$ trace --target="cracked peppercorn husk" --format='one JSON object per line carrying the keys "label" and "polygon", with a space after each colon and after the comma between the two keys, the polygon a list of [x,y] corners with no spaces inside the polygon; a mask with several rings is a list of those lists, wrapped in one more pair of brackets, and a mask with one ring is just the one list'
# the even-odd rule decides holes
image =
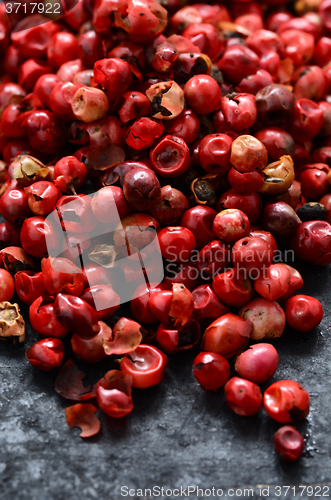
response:
{"label": "cracked peppercorn husk", "polygon": [[7,301],[3,301],[5,302],[0,302],[0,338],[3,339],[12,338],[14,343],[20,343],[24,342],[25,338],[25,322],[22,316],[21,316],[19,307],[17,303],[12,304]]}

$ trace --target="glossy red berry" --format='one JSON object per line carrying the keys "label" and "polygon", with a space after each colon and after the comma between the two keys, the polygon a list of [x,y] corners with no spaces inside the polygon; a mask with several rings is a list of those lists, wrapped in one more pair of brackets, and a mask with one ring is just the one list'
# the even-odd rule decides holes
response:
{"label": "glossy red berry", "polygon": [[61,191],[51,182],[47,181],[38,181],[27,187],[23,190],[28,194],[28,204],[30,209],[35,215],[42,216],[46,216],[50,214],[54,209],[55,205],[58,200],[62,195]]}
{"label": "glossy red berry", "polygon": [[233,243],[237,241],[250,233],[250,225],[249,220],[246,214],[240,210],[236,209],[228,209],[222,211],[217,214],[214,220],[213,224],[213,228],[214,232],[218,238],[227,243]]}
{"label": "glossy red berry", "polygon": [[68,192],[72,189],[79,189],[83,183],[86,177],[86,169],[85,165],[72,156],[64,157],[55,164],[54,173],[54,182],[57,188],[64,193]]}
{"label": "glossy red berry", "polygon": [[305,295],[295,295],[286,302],[285,307],[286,321],[292,328],[298,331],[306,332],[318,326],[323,317],[323,307],[319,300],[313,297]]}
{"label": "glossy red berry", "polygon": [[289,424],[303,420],[308,416],[309,412],[310,398],[308,393],[298,382],[291,380],[282,380],[274,383],[266,389],[263,399],[264,405],[268,415],[278,422],[285,424]]}
{"label": "glossy red berry", "polygon": [[105,320],[111,317],[118,308],[120,304],[120,298],[114,290],[111,284],[95,284],[85,289],[83,294],[80,296],[83,300],[96,309],[98,320]]}
{"label": "glossy red berry", "polygon": [[284,154],[288,155],[293,156],[295,151],[295,144],[293,138],[289,132],[281,128],[275,127],[268,127],[259,130],[255,135],[255,138],[262,142],[267,150],[267,157],[271,163],[278,160]]}
{"label": "glossy red berry", "polygon": [[270,203],[266,205],[263,214],[263,228],[271,233],[276,238],[285,239],[300,233],[301,227],[301,222],[298,216],[291,206],[281,200],[275,203]]}
{"label": "glossy red berry", "polygon": [[316,221],[308,221],[301,224],[290,241],[290,246],[294,251],[297,257],[303,261],[313,264],[326,265],[331,262],[331,241],[330,237],[331,233],[331,227],[328,222],[315,220]]}
{"label": "glossy red berry", "polygon": [[127,89],[130,84],[132,76],[132,72],[128,63],[118,58],[108,58],[99,60],[94,65],[94,81],[101,86],[105,90],[110,101],[113,102]]}
{"label": "glossy red berry", "polygon": [[61,83],[61,81],[58,76],[51,73],[47,74],[43,74],[37,81],[34,87],[34,91],[44,104],[48,108],[50,108],[50,96],[52,91],[57,85]]}
{"label": "glossy red berry", "polygon": [[181,225],[188,228],[194,234],[196,242],[197,248],[202,248],[210,242],[210,241],[215,239],[215,234],[213,228],[213,224],[215,217],[218,213],[213,208],[202,205],[198,205],[193,207],[186,211],[180,220]]}
{"label": "glossy red berry", "polygon": [[[76,52],[84,65],[88,68],[93,68],[93,66],[96,62],[104,57],[104,47],[102,38],[96,31],[92,30],[88,30],[87,32],[81,33],[76,42]],[[70,60],[75,59],[75,57],[71,57]]]}
{"label": "glossy red berry", "polygon": [[67,336],[69,329],[62,325],[57,319],[55,315],[54,308],[54,304],[52,300],[48,298],[44,300],[42,296],[40,296],[32,303],[29,309],[29,317],[32,328],[42,337],[46,337],[63,338]]}
{"label": "glossy red berry", "polygon": [[152,163],[152,166],[155,172],[163,177],[175,177],[186,171],[190,165],[190,159],[189,148],[183,139],[175,136],[164,136],[150,152],[150,159]]}
{"label": "glossy red berry", "polygon": [[256,94],[257,118],[264,126],[277,126],[286,125],[293,116],[295,107],[295,100],[293,94],[284,85],[272,84],[262,89]]}
{"label": "glossy red berry", "polygon": [[62,32],[55,33],[51,39],[47,47],[47,57],[49,64],[55,67],[58,68],[63,64],[69,61],[76,59],[78,55],[78,46],[76,37],[72,33],[66,32]]}
{"label": "glossy red berry", "polygon": [[233,93],[223,97],[222,96],[221,105],[221,109],[227,124],[232,130],[241,131],[248,129],[254,124],[257,116],[257,112],[255,103],[255,99],[252,94],[238,93]]}
{"label": "glossy red berry", "polygon": [[61,257],[57,258],[48,257],[47,259],[42,259],[41,266],[44,279],[44,285],[46,290],[51,297],[58,293],[70,293],[78,296],[83,292],[84,286],[84,276],[82,270],[69,260]]}
{"label": "glossy red berry", "polygon": [[18,69],[18,82],[20,86],[24,87],[27,91],[31,92],[40,76],[50,73],[53,69],[43,61],[39,59],[30,58],[21,63]]}
{"label": "glossy red berry", "polygon": [[226,384],[224,388],[226,401],[230,408],[237,414],[241,416],[251,416],[257,413],[262,407],[263,402],[262,399],[262,395],[259,387],[254,383],[248,380],[245,380],[238,377],[232,377]]}
{"label": "glossy red berry", "polygon": [[283,295],[287,293],[290,283],[291,279],[291,275],[290,270],[281,264],[272,264],[259,275],[254,282],[254,287],[257,292],[263,297],[269,300],[276,300],[283,296]]}
{"label": "glossy red berry", "polygon": [[98,333],[91,338],[84,338],[76,333],[73,334],[71,338],[71,346],[74,354],[84,361],[88,363],[95,363],[102,360],[107,356],[104,349],[104,341],[112,341],[112,331],[110,327],[101,321],[99,321],[99,325],[100,329]]}
{"label": "glossy red berry", "polygon": [[31,112],[22,122],[21,126],[28,136],[29,141],[32,148],[37,151],[52,155],[56,154],[64,145],[67,139],[67,131],[65,125],[62,120],[53,113],[46,110],[36,110]]}
{"label": "glossy red berry", "polygon": [[158,349],[156,347],[144,344],[140,344],[135,350],[128,353],[123,357],[120,363],[121,371],[132,377],[132,386],[140,389],[144,389],[160,383],[164,377],[168,359],[166,355]]}
{"label": "glossy red berry", "polygon": [[241,92],[248,93],[254,95],[256,95],[258,91],[267,86],[273,83],[273,79],[271,74],[265,69],[259,69],[255,74],[249,75],[241,80],[238,86],[238,90]]}
{"label": "glossy red berry", "polygon": [[328,180],[329,166],[323,163],[312,163],[314,164],[302,165],[297,171],[297,178],[301,185],[302,195],[309,201],[313,201],[317,200],[328,193],[330,186]]}
{"label": "glossy red berry", "polygon": [[288,462],[293,462],[299,459],[303,453],[304,447],[304,440],[301,434],[292,426],[287,425],[282,427],[275,433],[274,438],[274,442],[275,450],[277,454],[283,461]]}
{"label": "glossy red berry", "polygon": [[63,361],[64,355],[64,347],[62,341],[58,338],[46,338],[40,340],[32,346],[27,349],[26,353],[26,357],[31,364],[37,368],[43,371],[50,371],[56,369],[60,367]]}
{"label": "glossy red berry", "polygon": [[180,191],[176,189],[169,185],[161,187],[161,191],[160,196],[153,204],[151,208],[151,213],[153,217],[163,224],[172,224],[176,222],[185,212],[189,207],[189,203],[185,195]]}
{"label": "glossy red berry", "polygon": [[112,417],[121,417],[126,415],[133,410],[133,404],[131,394],[132,377],[124,373],[117,370],[111,370],[105,374],[104,378],[99,381],[97,385],[96,394],[97,400],[100,407],[103,411]]}
{"label": "glossy red berry", "polygon": [[234,268],[216,275],[212,283],[212,288],[221,301],[230,306],[240,307],[249,301],[253,297],[254,291],[251,280],[242,273],[239,272]]}
{"label": "glossy red berry", "polygon": [[185,99],[194,112],[198,114],[208,114],[220,109],[221,99],[221,90],[218,84],[211,76],[205,75],[196,75],[187,81],[184,88]]}
{"label": "glossy red berry", "polygon": [[43,279],[43,275],[41,272],[27,271],[26,270],[17,272],[14,277],[16,291],[20,299],[23,302],[30,305],[38,298],[46,294]]}
{"label": "glossy red berry", "polygon": [[228,174],[228,180],[231,185],[238,193],[243,194],[250,194],[254,193],[262,188],[264,181],[262,175],[258,172],[248,172],[244,173],[240,172],[233,167],[232,167]]}
{"label": "glossy red berry", "polygon": [[15,291],[15,287],[14,280],[9,272],[4,269],[0,269],[0,302],[7,301],[8,303],[11,299]]}
{"label": "glossy red berry", "polygon": [[29,254],[40,259],[46,257],[54,252],[58,249],[60,239],[59,235],[59,231],[55,224],[43,217],[36,216],[26,219],[23,223],[20,235],[22,245],[25,251]]}
{"label": "glossy red berry", "polygon": [[228,307],[224,304],[220,300],[212,289],[210,285],[201,285],[193,290],[192,294],[194,299],[194,318],[200,322],[201,326],[208,326],[211,322],[229,312]]}
{"label": "glossy red berry", "polygon": [[[152,284],[146,285],[148,284],[142,284],[138,286],[134,293],[130,303],[131,310],[135,318],[143,323],[148,324],[154,324],[159,322],[158,317],[154,314],[149,306],[149,302],[150,298],[153,293],[166,290],[171,291],[169,286],[164,283],[160,283],[159,285]],[[166,310],[168,304],[164,304]],[[168,319],[166,316],[166,323]]]}
{"label": "glossy red berry", "polygon": [[225,134],[207,134],[201,141],[199,145],[199,152],[198,154],[201,165],[208,173],[223,174],[229,170],[230,166],[230,157],[232,141],[231,137]]}
{"label": "glossy red berry", "polygon": [[193,111],[189,109],[185,109],[179,116],[165,123],[165,130],[166,134],[171,135],[182,138],[187,144],[191,144],[198,139],[200,130],[200,123],[197,116]]}
{"label": "glossy red berry", "polygon": [[155,174],[151,170],[135,168],[127,172],[123,181],[123,193],[127,202],[133,210],[144,211],[151,209],[154,202],[158,200],[161,194],[161,189],[160,184]]}
{"label": "glossy red berry", "polygon": [[189,260],[196,244],[195,238],[192,232],[188,228],[177,226],[168,226],[160,231],[158,234],[159,243],[162,256],[166,259],[173,262],[185,262]]}
{"label": "glossy red berry", "polygon": [[290,272],[291,276],[290,279],[290,283],[286,293],[278,299],[278,302],[282,305],[284,305],[288,299],[292,297],[303,285],[303,279],[300,273],[296,269],[291,266],[284,263],[280,264],[286,267]]}
{"label": "glossy red berry", "polygon": [[160,138],[163,132],[164,128],[163,124],[153,119],[146,117],[144,117],[137,120],[127,127],[124,135],[127,145],[132,148],[138,150],[143,150],[151,147],[156,139]]}
{"label": "glossy red berry", "polygon": [[153,58],[152,63],[154,70],[161,73],[166,72],[174,68],[178,57],[178,53],[174,45],[168,42],[164,41],[165,42],[157,44]]}
{"label": "glossy red berry", "polygon": [[205,332],[202,343],[202,350],[210,352],[214,352],[228,358],[234,355],[247,345],[251,329],[251,324],[242,318],[232,313],[227,313],[219,318],[209,325]]}
{"label": "glossy red berry", "polygon": [[242,79],[257,72],[259,64],[259,58],[257,54],[246,46],[237,44],[230,47],[228,47],[216,66],[224,73],[226,80],[236,85],[238,85]]}
{"label": "glossy red berry", "polygon": [[277,369],[279,358],[277,351],[272,344],[264,343],[256,344],[251,346],[237,357],[235,361],[235,369],[240,377],[251,381],[257,384],[262,383],[271,378]]}
{"label": "glossy red berry", "polygon": [[13,224],[22,224],[26,218],[30,216],[31,212],[28,203],[28,196],[23,190],[19,189],[14,189],[7,191],[1,196],[0,201],[0,212],[3,217],[9,222]]}
{"label": "glossy red berry", "polygon": [[206,245],[200,250],[199,255],[198,267],[199,269],[200,275],[204,280],[212,279],[221,271],[225,269],[230,264],[231,260],[231,253],[230,246],[218,240],[213,240]]}
{"label": "glossy red berry", "polygon": [[230,369],[229,364],[224,357],[212,352],[202,352],[196,356],[193,362],[193,374],[201,386],[208,390],[216,391],[226,383],[230,376]]}
{"label": "glossy red berry", "polygon": [[2,222],[0,225],[0,249],[7,248],[5,247],[12,246],[19,246],[20,244],[20,231],[19,227],[16,226],[10,222]]}
{"label": "glossy red berry", "polygon": [[[254,192],[242,194],[238,189],[234,188],[223,193],[218,201],[217,206],[218,210],[231,209],[237,209],[242,211],[248,217],[250,224],[254,224],[260,217],[262,212],[262,202],[260,197],[258,193]],[[257,174],[257,172],[253,172],[252,174]]]}
{"label": "glossy red berry", "polygon": [[139,119],[142,117],[150,116],[152,110],[150,102],[145,95],[139,92],[133,91],[135,92],[125,92],[122,96],[124,103],[119,111],[119,116],[122,122],[125,123],[129,122],[130,120]]}
{"label": "glossy red berry", "polygon": [[54,302],[54,311],[57,319],[61,324],[81,337],[89,339],[96,335],[100,329],[96,312],[88,303],[78,297],[76,297],[59,293]]}
{"label": "glossy red berry", "polygon": [[296,66],[307,64],[312,58],[314,51],[314,37],[312,34],[296,29],[288,29],[280,34],[280,37],[284,45],[284,55],[292,60]]}
{"label": "glossy red berry", "polygon": [[318,104],[309,99],[304,98],[296,100],[295,108],[292,122],[289,128],[291,134],[295,141],[304,142],[310,140],[318,134],[322,127],[324,121],[322,109],[318,105]]}

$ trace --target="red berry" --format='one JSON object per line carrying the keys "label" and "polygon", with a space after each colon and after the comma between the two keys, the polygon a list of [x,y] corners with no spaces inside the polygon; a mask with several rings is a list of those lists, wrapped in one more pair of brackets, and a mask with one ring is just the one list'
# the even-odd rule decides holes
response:
{"label": "red berry", "polygon": [[235,369],[241,377],[249,380],[257,384],[262,383],[271,378],[277,369],[279,357],[277,351],[272,344],[265,343],[258,344],[255,344],[251,346],[237,357],[235,361]]}
{"label": "red berry", "polygon": [[246,214],[240,210],[236,209],[228,209],[220,212],[216,216],[213,223],[213,229],[217,237],[218,237],[223,241],[227,243],[233,243],[237,241],[250,233],[250,225],[249,220]]}
{"label": "red berry", "polygon": [[64,348],[63,344],[61,340],[57,338],[48,338],[40,340],[31,347],[28,348],[26,352],[26,357],[30,363],[39,369],[43,371],[48,371],[59,368],[61,366],[64,356]]}
{"label": "red berry", "polygon": [[211,76],[205,75],[195,75],[185,84],[184,89],[185,99],[194,112],[198,114],[208,114],[220,109],[221,99],[221,90],[218,84]]}
{"label": "red berry", "polygon": [[229,364],[224,357],[212,352],[202,352],[193,360],[193,373],[196,379],[200,384],[200,385],[206,389],[215,391],[224,385],[228,380],[230,376],[230,369]]}
{"label": "red berry", "polygon": [[255,414],[262,408],[262,395],[259,387],[251,381],[245,380],[238,377],[232,377],[226,384],[224,388],[226,401],[230,408],[237,414],[241,416],[250,416]]}
{"label": "red berry", "polygon": [[288,462],[293,462],[297,460],[301,457],[304,447],[304,440],[301,434],[292,426],[287,425],[282,427],[276,432],[274,436],[274,440],[275,450],[277,454],[283,461]]}
{"label": "red berry", "polygon": [[283,424],[288,424],[300,421],[306,418],[309,413],[309,404],[310,400],[308,392],[297,382],[292,380],[282,380],[274,383],[266,389],[263,399],[265,408],[270,417]]}
{"label": "red berry", "polygon": [[297,331],[306,332],[318,326],[323,317],[323,308],[319,300],[313,297],[305,295],[295,295],[286,302],[285,307],[286,320],[289,325]]}
{"label": "red berry", "polygon": [[160,383],[164,377],[168,360],[167,356],[154,346],[140,344],[135,350],[130,352],[123,357],[120,363],[121,371],[132,377],[132,386],[140,389],[144,389]]}

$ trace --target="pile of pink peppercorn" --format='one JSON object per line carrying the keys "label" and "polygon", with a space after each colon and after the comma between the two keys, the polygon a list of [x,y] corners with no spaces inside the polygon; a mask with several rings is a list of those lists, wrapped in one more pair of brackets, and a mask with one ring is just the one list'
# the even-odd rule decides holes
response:
{"label": "pile of pink peppercorn", "polygon": [[[25,339],[25,325],[19,302],[29,305],[29,322],[42,339],[27,349],[25,358],[39,370],[58,372],[54,389],[66,399],[77,402],[65,410],[68,425],[81,427],[83,438],[100,432],[95,398],[101,410],[113,417],[122,417],[134,410],[134,401],[140,390],[163,382],[169,356],[180,356],[180,352],[200,345],[201,352],[193,360],[193,374],[203,390],[224,391],[227,405],[243,418],[264,410],[281,425],[274,437],[276,453],[285,461],[298,460],[304,449],[304,439],[293,425],[309,415],[309,395],[302,380],[277,380],[262,393],[259,386],[275,374],[278,364],[277,342],[267,342],[281,336],[287,324],[301,333],[316,328],[323,318],[323,307],[316,298],[299,293],[304,281],[295,266],[295,260],[312,265],[329,265],[331,255],[331,0],[240,0],[207,4],[175,0],[79,0],[71,10],[54,11],[57,4],[45,3],[0,3],[0,212],[4,220],[0,225],[0,337],[22,343]],[[109,370],[95,386],[85,387],[82,382],[83,375],[75,361],[97,363],[109,356],[118,361],[118,369]],[[129,299],[131,313],[110,327],[111,319]],[[64,347],[70,339],[70,358]]]}

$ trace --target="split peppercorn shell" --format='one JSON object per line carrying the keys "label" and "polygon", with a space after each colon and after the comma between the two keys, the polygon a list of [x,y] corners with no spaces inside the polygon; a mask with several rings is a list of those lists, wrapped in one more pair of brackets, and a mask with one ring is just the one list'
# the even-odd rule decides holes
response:
{"label": "split peppercorn shell", "polygon": [[19,307],[17,303],[12,304],[7,301],[3,301],[5,302],[0,302],[0,339],[12,338],[14,343],[20,343],[24,342],[25,338],[25,322],[22,316],[21,316]]}
{"label": "split peppercorn shell", "polygon": [[288,155],[283,155],[278,161],[268,164],[261,172],[264,180],[264,184],[262,186],[259,190],[259,194],[277,195],[283,193],[288,190],[294,181],[295,177],[293,162],[292,158]]}

